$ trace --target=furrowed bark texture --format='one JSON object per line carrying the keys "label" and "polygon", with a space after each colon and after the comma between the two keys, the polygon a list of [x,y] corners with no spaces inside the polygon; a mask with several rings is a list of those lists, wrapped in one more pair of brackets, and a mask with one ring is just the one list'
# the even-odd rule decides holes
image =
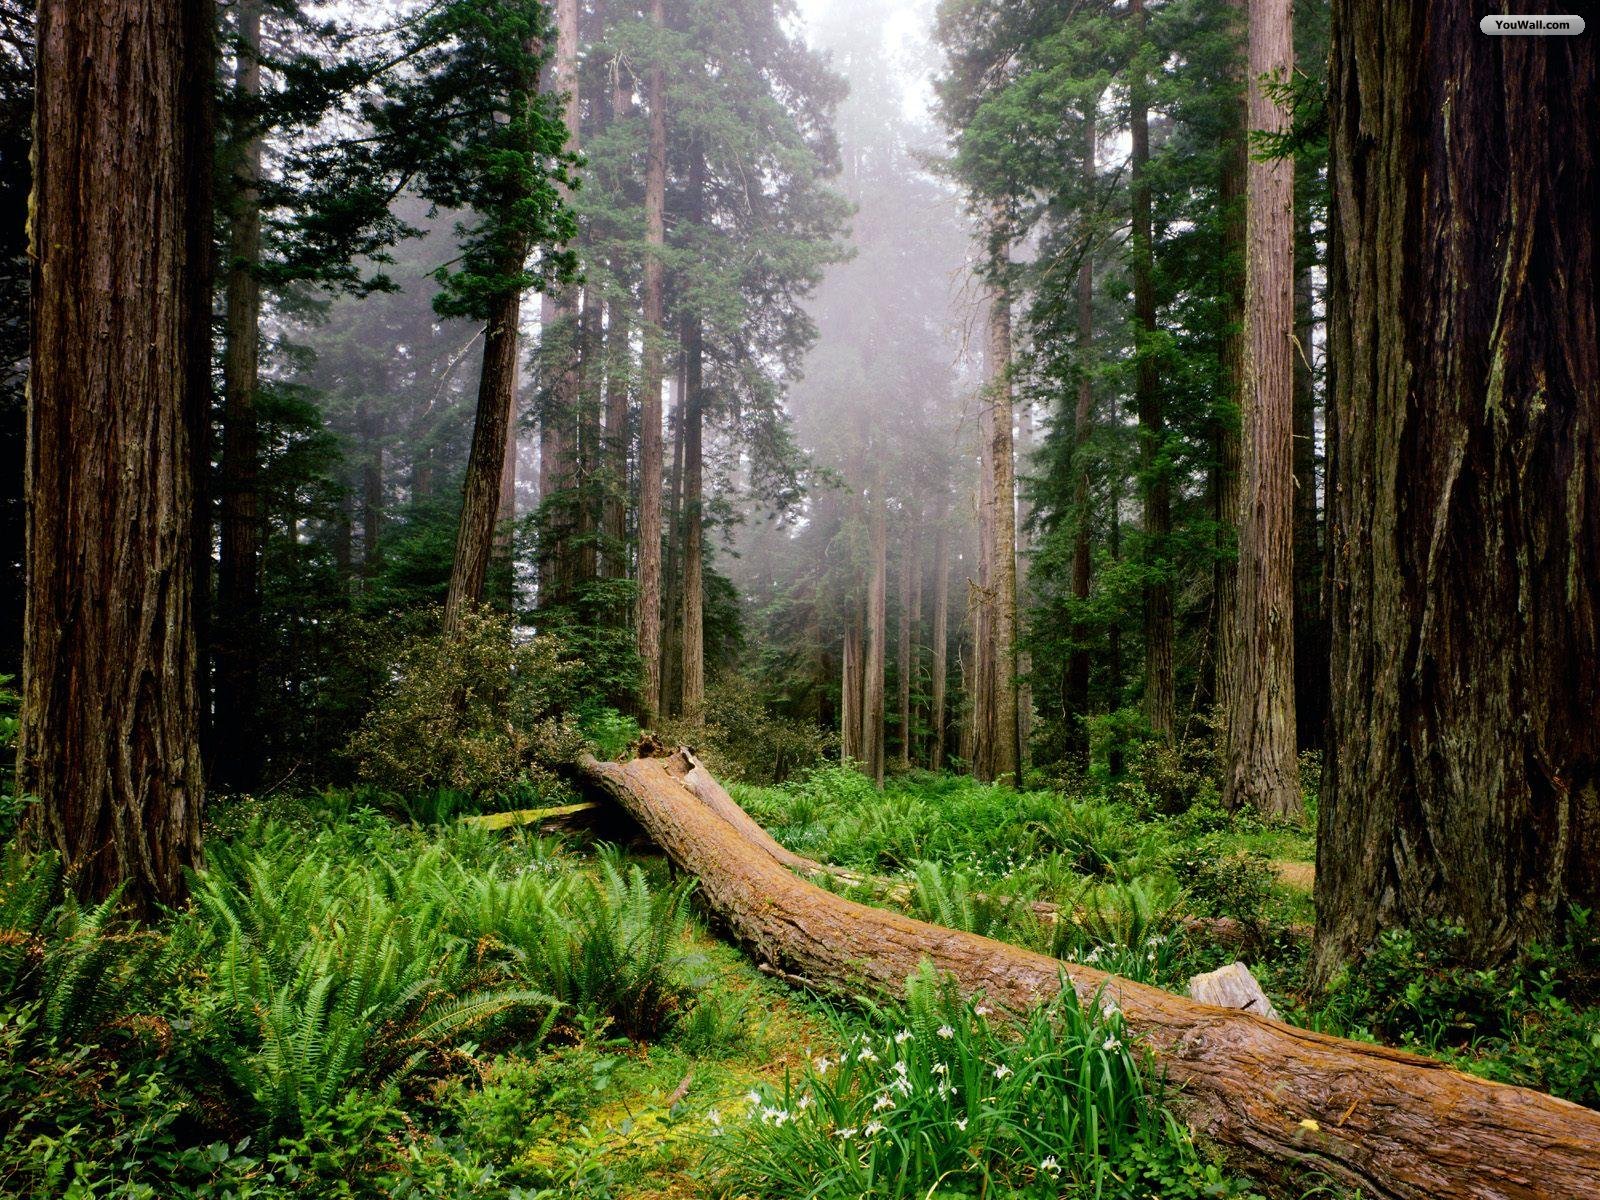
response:
{"label": "furrowed bark texture", "polygon": [[[1284,157],[1264,161],[1252,157],[1247,166],[1245,359],[1240,457],[1238,555],[1232,636],[1235,679],[1230,689],[1224,802],[1231,810],[1247,805],[1270,818],[1301,813],[1295,721],[1293,613],[1294,609],[1293,540],[1293,159]],[[1280,133],[1288,127],[1290,115],[1263,88],[1275,79],[1287,79],[1293,65],[1291,0],[1249,0],[1248,129]]]}
{"label": "furrowed bark texture", "polygon": [[[703,576],[703,531],[704,325],[698,312],[684,317],[683,343],[685,391],[680,405],[683,423],[682,606],[681,645],[682,649],[681,710],[698,721],[702,714],[705,693]],[[697,226],[703,223],[706,164],[703,150],[697,143],[692,151],[688,188],[689,221]]]}
{"label": "furrowed bark texture", "polygon": [[31,222],[32,318],[26,470],[26,609],[19,791],[36,796],[29,832],[60,851],[81,896],[99,899],[124,884],[126,898],[141,911],[180,898],[184,868],[198,862],[202,785],[198,732],[194,514],[200,388],[210,351],[194,308],[203,300],[210,210],[196,201],[207,193],[210,78],[214,10],[198,0],[109,0],[89,6],[70,0],[44,0],[37,9],[38,73]]}
{"label": "furrowed bark texture", "polygon": [[1332,452],[1329,470],[1332,667],[1331,737],[1319,827],[1317,975],[1324,980],[1384,928],[1438,917],[1464,926],[1472,953],[1487,961],[1549,934],[1566,901],[1593,907],[1600,889],[1600,401],[1600,345],[1596,322],[1596,214],[1600,209],[1600,130],[1594,37],[1483,37],[1477,8],[1461,0],[1419,6],[1389,1],[1334,4],[1331,65],[1332,184],[1330,332]]}
{"label": "furrowed bark texture", "polygon": [[846,900],[794,876],[772,855],[745,838],[693,788],[698,763],[683,752],[618,764],[586,759],[579,767],[584,780],[619,803],[680,868],[698,877],[701,898],[734,937],[765,965],[830,990],[897,994],[924,960],[1007,1009],[1022,1010],[1058,992],[1064,977],[1086,1002],[1114,1002],[1182,1093],[1192,1121],[1209,1136],[1245,1157],[1285,1167],[1320,1169],[1379,1198],[1553,1199],[1600,1196],[1600,1113],[1527,1090],[1484,1081],[1405,1053],[1310,1032],[1235,1010],[1217,1008],[1008,945]]}
{"label": "furrowed bark texture", "polygon": [[[664,216],[666,164],[665,82],[663,64],[652,61],[647,71],[648,139],[645,197],[646,239],[643,280],[643,342],[639,445],[638,586],[637,647],[641,665],[640,722],[646,729],[653,726],[659,711],[661,688],[661,557],[663,458],[662,433]],[[664,0],[651,0],[651,22],[658,33],[665,27]]]}

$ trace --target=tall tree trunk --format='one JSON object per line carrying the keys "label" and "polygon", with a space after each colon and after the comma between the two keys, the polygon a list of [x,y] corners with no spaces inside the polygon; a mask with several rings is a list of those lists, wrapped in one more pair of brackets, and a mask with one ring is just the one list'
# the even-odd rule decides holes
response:
{"label": "tall tree trunk", "polygon": [[995,742],[994,579],[993,559],[995,518],[994,409],[991,396],[985,394],[981,399],[978,425],[980,478],[976,497],[977,555],[977,582],[969,591],[970,626],[972,631],[972,666],[965,684],[969,711],[970,747],[967,757],[973,776],[985,782],[994,779]]}
{"label": "tall tree trunk", "polygon": [[624,580],[629,574],[626,503],[628,495],[630,434],[629,423],[629,391],[632,377],[631,320],[626,303],[614,299],[607,304],[608,327],[606,332],[607,366],[604,429],[605,497],[602,522],[605,576]]}
{"label": "tall tree trunk", "polygon": [[364,401],[358,410],[358,428],[366,449],[362,467],[362,576],[368,580],[374,578],[381,566],[381,540],[383,497],[383,450],[380,420]]}
{"label": "tall tree trunk", "polygon": [[[647,728],[653,727],[660,711],[661,675],[661,626],[662,440],[664,213],[666,162],[665,85],[663,64],[658,56],[648,66],[647,79],[649,114],[645,196],[646,242],[643,287],[643,344],[639,453],[638,584],[637,647],[641,666],[640,721]],[[650,19],[658,38],[665,30],[664,0],[651,0]]]}
{"label": "tall tree trunk", "polygon": [[[521,302],[521,291],[512,287],[489,299],[472,443],[469,455],[458,534],[444,613],[444,632],[454,636],[465,614],[482,603],[494,541],[508,437],[514,415]],[[576,51],[575,10],[570,23],[558,13],[557,87],[563,84],[562,66],[572,75]],[[530,247],[511,244],[496,265],[498,275],[511,276],[521,272]],[[537,79],[518,78],[509,99],[512,106],[535,104]],[[575,76],[568,94],[567,130],[576,131]],[[541,470],[541,500],[548,482]],[[576,0],[562,0],[563,7]],[[545,325],[540,338],[549,334]]]}
{"label": "tall tree trunk", "polygon": [[[219,783],[245,791],[257,785],[262,765],[259,707],[261,619],[260,507],[258,485],[259,455],[256,403],[259,371],[261,216],[259,187],[263,140],[253,132],[236,148],[229,228],[221,472],[220,551],[215,625],[216,671],[214,730],[218,744],[227,748],[213,763]],[[234,93],[248,121],[258,120],[251,107],[261,94],[261,10],[258,0],[242,0],[238,15],[239,52],[234,82]]]}
{"label": "tall tree trunk", "polygon": [[511,291],[494,298],[486,327],[474,426],[459,527],[444,616],[444,632],[454,635],[466,613],[481,604],[493,549],[508,428],[515,385],[521,292]]}
{"label": "tall tree trunk", "polygon": [[[1017,611],[1016,510],[1009,293],[1003,279],[996,282],[989,306],[990,422],[994,487],[991,564],[992,568],[993,617],[992,624],[994,675],[992,778],[1012,786],[1020,785],[1021,758],[1017,669]],[[1009,255],[1006,241],[996,251],[996,274],[1007,269]]]}
{"label": "tall tree trunk", "polygon": [[914,597],[920,590],[921,561],[920,556],[920,521],[914,517],[900,556],[899,583],[899,611],[897,635],[897,684],[899,731],[899,765],[902,770],[909,770],[913,756],[912,717],[912,687],[915,629],[918,618]]}
{"label": "tall tree trunk", "polygon": [[1154,340],[1156,332],[1151,189],[1149,178],[1149,85],[1146,56],[1149,47],[1143,0],[1130,0],[1138,38],[1129,90],[1131,140],[1132,268],[1136,323],[1142,344],[1137,353],[1136,380],[1143,503],[1144,561],[1148,574],[1144,596],[1145,665],[1144,710],[1153,732],[1168,741],[1176,734],[1172,587],[1167,560],[1171,524],[1170,469],[1164,460],[1165,431],[1162,393]]}
{"label": "tall tree trunk", "polygon": [[1312,267],[1315,257],[1308,204],[1297,204],[1296,231],[1295,326],[1297,347],[1294,353],[1294,548],[1295,608],[1294,612],[1296,723],[1301,748],[1322,747],[1328,695],[1326,621],[1321,601],[1322,571],[1321,516],[1318,503],[1316,477],[1316,417],[1317,399],[1310,357],[1313,347],[1314,306]]}
{"label": "tall tree trunk", "polygon": [[1222,217],[1222,262],[1225,328],[1221,350],[1224,395],[1216,413],[1212,496],[1215,533],[1213,579],[1213,712],[1219,727],[1217,731],[1226,753],[1228,726],[1240,684],[1235,637],[1238,584],[1238,529],[1240,521],[1241,415],[1246,406],[1247,175],[1249,114],[1245,70],[1248,59],[1248,0],[1229,0],[1228,13],[1240,42],[1235,75],[1239,95],[1231,104],[1222,150],[1219,195]]}
{"label": "tall tree trunk", "polygon": [[[1242,418],[1238,579],[1233,640],[1238,684],[1231,697],[1224,802],[1230,809],[1248,805],[1268,817],[1298,816],[1302,812],[1295,731],[1293,519],[1293,159],[1286,156],[1264,161],[1254,157],[1247,166],[1247,252],[1245,402]],[[1264,91],[1274,79],[1287,80],[1293,67],[1292,0],[1249,0],[1249,128],[1280,133],[1289,126],[1289,113]]]}
{"label": "tall tree trunk", "polygon": [[[1091,233],[1085,216],[1076,298],[1078,368],[1073,433],[1073,545],[1071,594],[1080,611],[1087,606],[1092,582],[1091,533],[1091,470],[1088,450],[1093,431],[1094,308],[1094,266]],[[1071,626],[1071,644],[1066,683],[1066,704],[1072,753],[1083,762],[1088,762],[1087,720],[1089,709],[1090,656],[1088,624],[1080,619]],[[1082,180],[1085,199],[1084,214],[1097,184],[1097,95],[1086,101],[1083,117]]]}
{"label": "tall tree trunk", "polygon": [[867,646],[862,707],[862,746],[865,771],[881,787],[885,773],[884,728],[886,645],[887,526],[887,508],[882,470],[873,483],[869,523],[870,555],[867,608]]}
{"label": "tall tree trunk", "polygon": [[1600,343],[1597,331],[1595,212],[1600,211],[1600,89],[1594,37],[1483,37],[1478,6],[1459,0],[1430,4],[1425,22],[1406,0],[1338,0],[1333,7],[1330,88],[1332,183],[1329,328],[1331,448],[1329,468],[1332,673],[1331,742],[1319,818],[1315,976],[1324,983],[1384,928],[1442,919],[1464,928],[1469,949],[1483,962],[1550,935],[1566,903],[1592,908],[1600,897],[1600,484]]}
{"label": "tall tree trunk", "polygon": [[930,693],[930,728],[929,768],[938,771],[943,766],[946,734],[946,702],[948,675],[948,623],[949,601],[949,532],[942,503],[935,530],[934,573],[934,604]]}
{"label": "tall tree trunk", "polygon": [[841,660],[841,702],[840,706],[841,760],[860,762],[863,758],[861,739],[862,683],[862,667],[860,618],[853,602],[847,600],[848,611],[845,620]]}
{"label": "tall tree trunk", "polygon": [[[693,719],[700,719],[704,703],[703,540],[703,321],[697,312],[684,317],[685,392],[681,406],[683,414],[683,479],[684,499],[682,533],[683,557],[682,571],[682,710]],[[698,226],[704,217],[705,160],[702,150],[697,144],[690,153],[688,220]]]}
{"label": "tall tree trunk", "polygon": [[60,851],[76,891],[92,899],[117,889],[140,911],[178,901],[186,868],[198,862],[203,785],[198,737],[194,438],[203,413],[195,393],[209,366],[209,343],[194,308],[208,299],[210,108],[214,63],[214,6],[201,0],[110,0],[94,5],[45,0],[37,8],[38,82],[33,145],[31,343],[26,471],[27,566],[19,788],[39,801],[30,814],[30,831]]}
{"label": "tall tree trunk", "polygon": [[[540,378],[545,392],[541,415],[540,446],[540,485],[542,514],[540,546],[540,607],[548,607],[567,603],[580,569],[580,531],[579,458],[581,447],[579,428],[580,392],[581,290],[577,285],[561,284],[552,287],[541,296]],[[576,152],[581,146],[578,52],[578,0],[554,0],[556,44],[550,70],[552,90],[563,96],[563,120],[568,136],[568,148]]]}
{"label": "tall tree trunk", "polygon": [[[577,374],[576,452],[573,458],[575,512],[573,525],[577,543],[574,555],[574,582],[581,584],[593,581],[598,573],[597,537],[601,516],[601,493],[596,489],[604,463],[601,447],[601,411],[604,382],[602,354],[601,306],[598,287],[590,283],[582,289],[576,364]],[[586,238],[591,256],[593,252],[592,238]]]}

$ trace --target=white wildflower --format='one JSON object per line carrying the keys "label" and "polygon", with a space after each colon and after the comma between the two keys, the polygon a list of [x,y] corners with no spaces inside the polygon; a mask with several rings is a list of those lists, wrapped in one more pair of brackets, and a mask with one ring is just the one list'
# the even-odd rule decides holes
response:
{"label": "white wildflower", "polygon": [[798,1110],[803,1111],[809,1108],[813,1103],[813,1098],[810,1093],[806,1093],[799,1098],[796,1106]]}
{"label": "white wildflower", "polygon": [[1121,1049],[1122,1045],[1119,1039],[1113,1034],[1106,1039],[1101,1046],[1103,1050],[1109,1052],[1113,1052]]}
{"label": "white wildflower", "polygon": [[895,1034],[893,1040],[897,1045],[901,1045],[915,1037],[910,1030],[902,1029]]}
{"label": "white wildflower", "polygon": [[908,1064],[903,1060],[899,1060],[894,1063],[894,1069],[897,1074],[904,1076],[908,1074]]}
{"label": "white wildflower", "polygon": [[753,1089],[745,1094],[745,1099],[749,1105],[753,1107],[761,1105],[763,1101],[763,1097],[759,1091]]}
{"label": "white wildflower", "polygon": [[877,1062],[878,1058],[870,1047],[864,1047],[856,1056],[858,1062]]}
{"label": "white wildflower", "polygon": [[859,1131],[857,1128],[849,1127],[840,1128],[835,1131],[836,1135],[842,1140],[849,1140],[857,1135]]}
{"label": "white wildflower", "polygon": [[966,1116],[954,1119],[953,1123],[958,1130],[963,1132],[967,1129],[969,1120]]}
{"label": "white wildflower", "polygon": [[887,1091],[880,1094],[874,1104],[874,1111],[892,1110],[897,1106]]}
{"label": "white wildflower", "polygon": [[817,1075],[821,1077],[825,1076],[831,1065],[830,1061],[826,1056],[817,1058],[814,1064]]}
{"label": "white wildflower", "polygon": [[722,1123],[723,1119],[719,1110],[713,1107],[707,1110],[705,1116],[707,1121],[714,1127],[720,1127]]}
{"label": "white wildflower", "polygon": [[948,1040],[954,1036],[954,1031],[947,1023],[940,1026],[936,1032],[938,1037]]}
{"label": "white wildflower", "polygon": [[1061,1169],[1058,1161],[1054,1155],[1048,1155],[1040,1162],[1040,1169],[1049,1173],[1053,1176],[1058,1177],[1061,1173]]}
{"label": "white wildflower", "polygon": [[874,1119],[867,1124],[864,1128],[864,1135],[869,1138],[882,1131],[885,1127],[881,1121]]}
{"label": "white wildflower", "polygon": [[994,1077],[998,1080],[1002,1080],[1013,1074],[1012,1068],[1003,1063],[995,1067],[994,1072]]}
{"label": "white wildflower", "polygon": [[975,1016],[984,1017],[991,1014],[992,1009],[986,1005],[979,1003],[974,1009]]}
{"label": "white wildflower", "polygon": [[934,1062],[930,1068],[933,1073],[939,1075],[948,1075],[949,1069],[948,1065],[943,1062]]}

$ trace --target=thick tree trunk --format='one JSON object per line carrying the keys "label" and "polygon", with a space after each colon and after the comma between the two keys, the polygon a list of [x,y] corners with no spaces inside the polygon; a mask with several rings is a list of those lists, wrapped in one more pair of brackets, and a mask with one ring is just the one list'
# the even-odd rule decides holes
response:
{"label": "thick tree trunk", "polygon": [[[1092,583],[1091,534],[1091,478],[1089,446],[1093,431],[1094,307],[1094,265],[1091,232],[1085,219],[1077,284],[1076,339],[1078,360],[1073,432],[1073,545],[1071,595],[1080,608],[1087,605]],[[1087,720],[1089,706],[1090,660],[1089,627],[1080,619],[1071,626],[1071,645],[1064,696],[1072,753],[1085,763],[1088,759]],[[1097,96],[1086,102],[1083,120],[1082,178],[1086,205],[1097,184]]]}
{"label": "thick tree trunk", "polygon": [[57,848],[80,895],[100,899],[117,888],[141,912],[180,898],[184,869],[198,862],[203,787],[198,736],[194,513],[201,390],[211,349],[195,307],[208,300],[210,126],[215,10],[200,0],[110,0],[94,5],[46,0],[37,8],[38,75],[31,210],[32,308],[26,483],[27,563],[19,790],[36,798],[29,832]]}
{"label": "thick tree trunk", "polygon": [[977,554],[977,583],[969,586],[968,610],[972,644],[971,669],[963,678],[968,710],[968,746],[964,756],[973,775],[984,782],[994,780],[995,742],[994,579],[993,554],[995,542],[994,527],[995,470],[994,459],[994,407],[987,393],[981,399],[978,425],[979,447],[979,480],[976,500]]}
{"label": "thick tree trunk", "polygon": [[887,507],[881,470],[873,484],[869,522],[870,556],[867,601],[867,645],[864,667],[861,742],[864,768],[880,788],[883,782],[885,765],[884,730],[886,644],[887,541]]}
{"label": "thick tree trunk", "polygon": [[[645,196],[646,240],[643,287],[643,345],[639,447],[638,586],[637,647],[641,666],[640,721],[645,728],[653,727],[660,711],[661,675],[661,636],[662,440],[664,213],[666,164],[665,71],[658,57],[647,69],[648,139]],[[664,0],[652,0],[649,19],[658,35],[665,29]]]}
{"label": "thick tree trunk", "polygon": [[[993,545],[991,553],[993,621],[992,625],[994,674],[992,778],[1013,787],[1020,784],[1021,757],[1017,669],[1017,618],[1016,501],[1011,370],[1010,299],[1005,283],[999,283],[990,300],[989,333],[990,394],[993,477]],[[998,271],[1008,270],[1006,243],[1002,242],[996,256]]]}
{"label": "thick tree trunk", "polygon": [[[1245,381],[1240,462],[1239,550],[1233,635],[1236,684],[1230,697],[1224,802],[1231,810],[1248,805],[1269,818],[1298,816],[1303,810],[1299,786],[1294,688],[1293,455],[1293,159],[1282,157],[1264,161],[1253,157],[1247,167],[1247,217]],[[1293,67],[1292,0],[1249,0],[1248,128],[1281,134],[1289,124],[1289,113],[1263,90],[1273,79],[1287,79]]]}
{"label": "thick tree trunk", "polygon": [[669,424],[673,439],[673,457],[667,484],[667,506],[663,613],[665,628],[662,658],[660,709],[663,714],[676,717],[682,714],[682,623],[683,579],[681,566],[685,407],[686,401],[686,357],[680,350],[673,386],[673,404]]}
{"label": "thick tree trunk", "polygon": [[943,768],[946,734],[946,702],[948,678],[948,624],[949,602],[949,533],[942,504],[935,532],[935,540],[933,585],[935,589],[932,639],[932,656],[930,690],[930,733],[929,768],[936,771]]}
{"label": "thick tree trunk", "polygon": [[1138,37],[1129,90],[1131,142],[1131,253],[1136,325],[1142,342],[1137,354],[1136,380],[1143,507],[1144,560],[1148,573],[1144,596],[1145,665],[1144,710],[1153,732],[1160,738],[1171,741],[1176,731],[1172,587],[1167,559],[1171,523],[1170,470],[1164,460],[1165,428],[1161,384],[1153,339],[1156,332],[1151,186],[1149,179],[1149,86],[1145,56],[1148,46],[1144,0],[1131,0],[1130,9]]}
{"label": "thick tree trunk", "polygon": [[1217,1008],[1026,950],[849,901],[795,876],[760,839],[740,832],[692,756],[681,752],[622,764],[584,760],[579,769],[585,781],[619,803],[679,868],[699,878],[699,894],[718,921],[766,967],[818,987],[845,993],[897,994],[924,962],[1006,1010],[1019,1013],[1058,992],[1065,981],[1086,1004],[1115,1004],[1181,1093],[1191,1119],[1204,1133],[1243,1157],[1283,1168],[1315,1167],[1384,1200],[1547,1200],[1600,1197],[1600,1114],[1565,1101],[1460,1074],[1436,1062],[1369,1044],[1345,1041],[1232,1009]]}
{"label": "thick tree trunk", "polygon": [[[574,555],[574,584],[579,586],[593,581],[598,575],[597,536],[601,518],[601,498],[597,484],[603,461],[601,451],[601,412],[604,378],[601,350],[601,308],[598,289],[592,283],[582,289],[578,328],[575,432],[578,440],[572,462],[575,507],[573,525],[577,543]],[[590,243],[587,253],[592,254],[592,239],[585,239]]]}
{"label": "thick tree trunk", "polygon": [[[1405,0],[1339,1],[1333,8],[1330,95],[1332,182],[1329,327],[1331,452],[1329,465],[1332,676],[1331,738],[1319,816],[1317,977],[1325,981],[1385,928],[1442,919],[1464,927],[1472,953],[1485,962],[1550,934],[1567,902],[1593,908],[1600,894],[1600,505],[1600,339],[1597,335],[1595,213],[1600,210],[1600,93],[1594,37],[1483,37],[1477,6],[1458,0],[1430,4],[1425,22]],[[1485,1170],[1499,1158],[1484,1146]]]}
{"label": "thick tree trunk", "polygon": [[[259,702],[261,635],[261,595],[259,453],[256,402],[259,372],[261,217],[259,185],[262,157],[262,138],[252,133],[235,150],[229,229],[220,486],[220,544],[217,603],[213,631],[216,667],[214,728],[217,744],[226,750],[212,761],[217,781],[236,790],[250,790],[258,782],[262,765],[262,743],[257,712]],[[243,0],[238,15],[239,54],[234,83],[235,95],[251,122],[250,105],[261,93],[261,9],[257,0]]]}

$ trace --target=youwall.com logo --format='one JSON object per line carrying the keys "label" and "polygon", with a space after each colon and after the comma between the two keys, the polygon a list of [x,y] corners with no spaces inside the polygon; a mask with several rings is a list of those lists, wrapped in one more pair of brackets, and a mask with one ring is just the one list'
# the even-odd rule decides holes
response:
{"label": "youwall.com logo", "polygon": [[1544,14],[1534,15],[1508,15],[1485,15],[1480,22],[1480,28],[1483,33],[1493,35],[1510,35],[1537,36],[1544,35],[1567,36],[1581,34],[1585,29],[1585,22],[1581,16]]}

